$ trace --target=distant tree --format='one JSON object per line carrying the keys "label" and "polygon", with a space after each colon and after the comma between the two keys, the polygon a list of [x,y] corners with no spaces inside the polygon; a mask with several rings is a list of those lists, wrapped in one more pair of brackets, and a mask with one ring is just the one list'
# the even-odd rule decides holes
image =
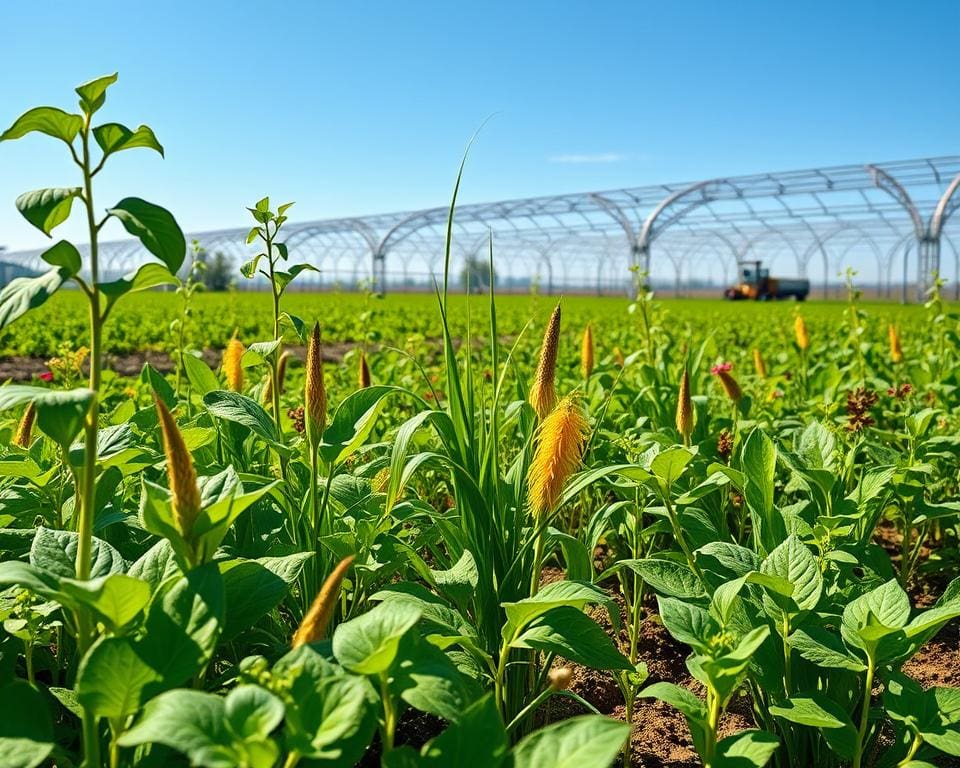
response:
{"label": "distant tree", "polygon": [[[471,292],[478,293],[488,291],[490,287],[490,266],[487,259],[474,256],[466,258],[461,274],[461,282],[465,290],[469,289]],[[494,286],[497,279],[495,269],[493,274]]]}
{"label": "distant tree", "polygon": [[222,292],[228,290],[233,282],[233,261],[220,251],[215,251],[211,260],[205,250],[201,250],[198,259],[205,264],[202,274],[205,290],[213,292]]}

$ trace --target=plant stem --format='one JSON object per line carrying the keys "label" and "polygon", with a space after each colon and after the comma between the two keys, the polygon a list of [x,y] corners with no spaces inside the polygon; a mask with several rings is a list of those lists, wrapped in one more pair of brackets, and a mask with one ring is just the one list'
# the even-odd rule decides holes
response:
{"label": "plant stem", "polygon": [[923,742],[922,736],[918,733],[916,733],[907,754],[904,759],[897,764],[897,768],[902,768],[910,763],[913,759]]}
{"label": "plant stem", "polygon": [[790,623],[790,615],[784,612],[782,629],[783,635],[784,671],[784,691],[787,698],[790,697],[792,688],[791,679],[791,647],[789,643]]}
{"label": "plant stem", "polygon": [[853,762],[853,768],[861,768],[862,759],[864,748],[864,742],[868,725],[872,689],[875,669],[874,664],[873,654],[868,654],[868,663],[864,686],[863,702],[858,733],[858,737]]}
{"label": "plant stem", "polygon": [[705,737],[705,746],[703,760],[704,768],[710,768],[714,765],[717,741],[717,732],[721,710],[721,704],[719,696],[715,694],[712,690],[708,690],[707,696],[708,702],[708,719]]}
{"label": "plant stem", "polygon": [[381,689],[381,694],[384,711],[383,744],[384,754],[394,748],[394,735],[396,724],[396,714],[393,703],[388,684],[388,677],[386,673],[381,673],[380,677]]}

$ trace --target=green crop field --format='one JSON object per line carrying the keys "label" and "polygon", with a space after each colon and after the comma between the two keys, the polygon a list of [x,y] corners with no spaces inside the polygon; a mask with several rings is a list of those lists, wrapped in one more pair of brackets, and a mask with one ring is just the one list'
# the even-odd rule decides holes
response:
{"label": "green crop field", "polygon": [[[27,193],[16,202],[27,221],[49,235],[74,209],[86,213],[91,252],[59,239],[44,254],[48,272],[12,281],[0,291],[0,355],[10,380],[0,386],[0,767],[87,766],[510,768],[637,766],[925,768],[960,756],[960,546],[960,314],[941,298],[938,279],[922,307],[863,302],[850,272],[846,302],[779,303],[659,300],[636,274],[631,298],[428,295],[299,294],[284,241],[285,208],[265,198],[250,207],[252,255],[242,274],[263,273],[266,292],[204,293],[187,261],[188,244],[172,213],[140,198],[125,198],[104,213],[91,202],[100,162],[89,154],[159,147],[150,129],[92,125],[113,77],[79,87],[81,116],[42,106],[17,120],[0,141],[39,131],[72,146],[80,185]],[[104,220],[116,220],[152,254],[133,276],[98,279],[98,236]]]}

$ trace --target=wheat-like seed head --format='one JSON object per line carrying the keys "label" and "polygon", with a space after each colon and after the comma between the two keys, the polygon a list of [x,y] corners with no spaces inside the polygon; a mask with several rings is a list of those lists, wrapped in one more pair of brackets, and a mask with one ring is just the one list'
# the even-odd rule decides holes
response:
{"label": "wheat-like seed head", "polygon": [[543,420],[555,407],[557,398],[555,386],[555,378],[560,329],[561,308],[558,303],[552,314],[544,334],[534,381],[529,393],[529,400],[539,419]]}
{"label": "wheat-like seed head", "polygon": [[625,358],[619,346],[615,346],[613,350],[613,357],[617,365],[621,368],[625,367]]}
{"label": "wheat-like seed head", "polygon": [[323,374],[322,357],[322,347],[319,323],[316,323],[312,331],[307,350],[306,367],[306,376],[304,394],[304,402],[306,429],[307,437],[312,447],[319,445],[326,423],[327,399]]}
{"label": "wheat-like seed head", "polygon": [[767,371],[764,359],[759,348],[753,348],[753,358],[756,374],[761,379],[766,379],[767,375]]}
{"label": "wheat-like seed head", "polygon": [[896,327],[892,323],[888,325],[888,331],[890,354],[891,359],[893,363],[898,364],[903,361],[903,354],[900,339]]}
{"label": "wheat-like seed head", "polygon": [[584,379],[589,379],[594,367],[594,345],[592,331],[592,327],[589,322],[585,328],[582,340],[581,359],[581,371]]}
{"label": "wheat-like seed head", "polygon": [[805,351],[809,348],[809,338],[806,326],[805,321],[802,315],[798,314],[795,318],[794,324],[794,328],[797,346],[800,350]]}
{"label": "wheat-like seed head", "polygon": [[244,374],[241,362],[243,356],[245,352],[245,347],[235,334],[230,340],[223,354],[222,366],[229,389],[235,392],[242,392],[244,383]]}
{"label": "wheat-like seed head", "polygon": [[341,560],[332,573],[328,576],[292,638],[291,646],[295,649],[303,645],[315,642],[324,638],[338,601],[343,580],[354,560],[354,556],[349,556]]}
{"label": "wheat-like seed head", "polygon": [[162,400],[155,398],[167,462],[168,482],[172,497],[171,501],[175,525],[185,539],[189,539],[194,525],[201,511],[201,498],[192,458],[174,418]]}
{"label": "wheat-like seed head", "polygon": [[14,440],[14,444],[19,447],[25,449],[29,448],[32,436],[32,430],[36,415],[36,411],[34,403],[30,402],[27,407],[20,420]]}
{"label": "wheat-like seed head", "polygon": [[552,513],[560,500],[563,488],[567,480],[580,464],[589,434],[589,427],[586,416],[576,396],[566,396],[547,416],[538,427],[536,448],[528,472],[528,498],[530,510],[535,519],[539,519]]}
{"label": "wheat-like seed head", "polygon": [[690,439],[693,429],[693,406],[690,391],[689,372],[685,365],[680,383],[677,405],[676,416],[676,427],[682,436],[684,444],[689,444]]}
{"label": "wheat-like seed head", "polygon": [[361,349],[358,369],[358,385],[360,389],[368,388],[371,384],[371,375],[365,353]]}

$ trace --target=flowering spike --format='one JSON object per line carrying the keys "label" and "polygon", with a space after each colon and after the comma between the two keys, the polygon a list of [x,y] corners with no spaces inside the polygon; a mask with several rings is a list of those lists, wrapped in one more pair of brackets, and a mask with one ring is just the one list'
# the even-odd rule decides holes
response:
{"label": "flowering spike", "polygon": [[235,333],[228,343],[223,355],[222,366],[229,389],[235,392],[242,392],[244,381],[244,374],[241,361],[246,349]]}
{"label": "flowering spike", "polygon": [[340,561],[338,565],[325,581],[300,625],[293,636],[291,645],[293,649],[323,639],[339,599],[342,583],[348,571],[354,560],[354,556],[348,556]]}
{"label": "flowering spike", "polygon": [[361,350],[360,354],[358,372],[358,385],[360,389],[368,388],[371,384],[371,375],[367,360],[364,352]]}
{"label": "flowering spike", "polygon": [[888,324],[888,331],[890,354],[891,359],[894,364],[898,364],[902,362],[903,358],[902,348],[897,330],[894,324]]}
{"label": "flowering spike", "polygon": [[734,379],[730,373],[733,367],[731,363],[726,362],[712,368],[711,373],[717,376],[726,394],[731,401],[738,405],[741,400],[743,395],[738,382]]}
{"label": "flowering spike", "polygon": [[617,365],[621,368],[625,367],[625,359],[623,353],[617,345],[613,350],[613,358]]}
{"label": "flowering spike", "polygon": [[561,308],[558,303],[552,314],[544,334],[537,367],[534,382],[529,394],[529,400],[539,419],[543,420],[555,407],[557,398],[555,387],[555,377],[560,328]]}
{"label": "flowering spike", "polygon": [[756,374],[761,379],[767,379],[767,371],[764,359],[759,348],[753,348],[753,357]]}
{"label": "flowering spike", "polygon": [[691,436],[693,429],[693,407],[690,392],[689,372],[685,365],[680,383],[677,405],[676,416],[676,427],[682,436],[684,445],[689,445]]}
{"label": "flowering spike", "polygon": [[794,323],[794,329],[797,347],[804,352],[809,348],[809,338],[808,333],[803,315],[797,314]]}
{"label": "flowering spike", "polygon": [[319,445],[325,426],[326,420],[327,400],[323,375],[322,358],[322,347],[319,323],[316,323],[312,331],[307,350],[306,367],[306,376],[304,393],[305,423],[308,440],[311,446],[315,448]]}
{"label": "flowering spike", "polygon": [[20,420],[14,440],[14,444],[19,447],[25,449],[29,448],[32,436],[32,430],[36,415],[36,411],[34,403],[30,402],[27,407]]}
{"label": "flowering spike", "polygon": [[185,539],[189,539],[194,525],[201,511],[201,498],[192,458],[174,418],[164,403],[159,398],[155,397],[167,463],[168,482],[172,497],[171,503],[175,525],[180,533]]}
{"label": "flowering spike", "polygon": [[589,379],[594,367],[594,346],[591,323],[588,323],[585,328],[582,340],[581,359],[581,371],[584,379]]}
{"label": "flowering spike", "polygon": [[534,518],[539,519],[552,513],[560,500],[564,484],[580,463],[589,433],[589,426],[585,415],[577,399],[573,396],[569,396],[560,401],[541,423],[537,435],[537,446],[527,474],[528,484],[529,507]]}

